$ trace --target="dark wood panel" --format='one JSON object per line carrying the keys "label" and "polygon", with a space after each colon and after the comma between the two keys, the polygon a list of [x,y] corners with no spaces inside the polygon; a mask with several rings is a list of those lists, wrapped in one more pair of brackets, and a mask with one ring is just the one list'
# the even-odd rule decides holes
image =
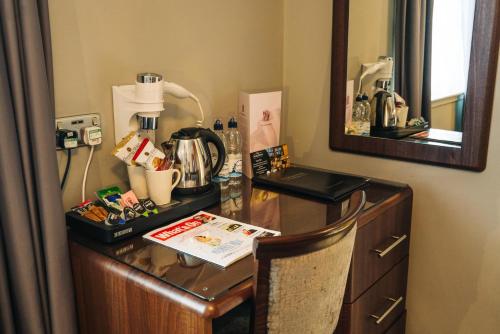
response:
{"label": "dark wood panel", "polygon": [[390,139],[345,135],[344,131],[345,117],[345,98],[347,74],[347,58],[349,10],[349,0],[335,0],[333,4],[331,85],[330,136],[330,147],[335,150],[413,161],[417,162],[478,171],[485,170],[491,118],[499,48],[500,24],[500,0],[476,0],[476,7],[468,82],[467,94],[463,124],[463,140],[461,148],[456,148],[416,143]]}
{"label": "dark wood panel", "polygon": [[[381,277],[405,257],[409,252],[410,229],[412,206],[412,197],[406,197],[403,201],[378,214],[374,220],[358,229],[356,239],[353,255],[344,302],[351,303],[355,301],[360,295],[377,281]],[[383,250],[388,249],[392,244],[393,248],[387,252],[387,255],[381,257],[374,250]],[[393,236],[399,237],[403,241],[396,240]]]}
{"label": "dark wood panel", "polygon": [[403,334],[405,333],[406,317],[406,311],[403,312],[403,313],[388,330],[385,334]]}
{"label": "dark wood panel", "polygon": [[[352,304],[344,304],[341,312],[341,316],[335,333],[362,334],[381,334],[388,330],[405,309],[408,262],[408,258],[406,258],[398,264],[355,302]],[[372,315],[381,316],[387,312],[388,314],[378,325]],[[404,298],[389,312],[391,307],[400,297]],[[387,299],[393,297],[393,301]]]}
{"label": "dark wood panel", "polygon": [[247,280],[229,291],[227,296],[222,297],[213,302],[204,301],[165,283],[151,276],[95,252],[74,242],[70,242],[73,276],[75,285],[80,332],[93,334],[100,333],[211,333],[211,319],[220,316],[252,296],[252,280]]}

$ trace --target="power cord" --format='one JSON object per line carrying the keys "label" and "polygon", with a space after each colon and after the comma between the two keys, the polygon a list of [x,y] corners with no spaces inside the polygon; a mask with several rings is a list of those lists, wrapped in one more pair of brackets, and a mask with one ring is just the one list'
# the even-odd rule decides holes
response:
{"label": "power cord", "polygon": [[101,128],[97,126],[91,126],[85,128],[82,130],[83,134],[83,142],[88,145],[90,145],[90,151],[89,155],[84,172],[82,184],[82,202],[86,201],[86,185],[87,177],[89,169],[92,159],[95,147],[97,145],[101,144],[102,140],[102,135]]}
{"label": "power cord", "polygon": [[202,127],[205,119],[203,110],[200,102],[198,98],[192,94],[190,96],[197,104],[200,112],[201,118],[196,122],[198,127]]}
{"label": "power cord", "polygon": [[85,169],[84,174],[82,185],[82,204],[86,199],[86,195],[85,197],[86,191],[86,183],[88,172],[92,159],[94,151],[95,146],[91,146],[90,151],[90,152],[86,165]]}
{"label": "power cord", "polygon": [[69,172],[69,170],[71,162],[72,150],[70,149],[68,149],[66,150],[67,154],[67,159],[65,168],[61,184],[61,189],[63,189],[65,185]]}

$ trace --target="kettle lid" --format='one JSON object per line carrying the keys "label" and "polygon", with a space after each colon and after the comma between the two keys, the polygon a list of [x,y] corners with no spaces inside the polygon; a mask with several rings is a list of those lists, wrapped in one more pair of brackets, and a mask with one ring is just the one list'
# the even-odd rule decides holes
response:
{"label": "kettle lid", "polygon": [[173,139],[193,139],[201,137],[201,131],[205,129],[197,127],[189,127],[187,128],[183,128],[172,134],[171,137]]}

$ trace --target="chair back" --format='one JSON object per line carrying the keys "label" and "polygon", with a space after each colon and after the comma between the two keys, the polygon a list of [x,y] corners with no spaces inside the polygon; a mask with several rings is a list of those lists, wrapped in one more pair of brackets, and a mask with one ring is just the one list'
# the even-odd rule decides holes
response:
{"label": "chair back", "polygon": [[331,334],[336,327],[344,294],[353,248],[356,231],[356,219],[366,200],[365,191],[357,191],[351,195],[347,212],[340,220],[321,229],[310,233],[288,236],[255,238],[253,246],[255,260],[254,287],[254,333],[285,333],[289,334],[298,333]]}

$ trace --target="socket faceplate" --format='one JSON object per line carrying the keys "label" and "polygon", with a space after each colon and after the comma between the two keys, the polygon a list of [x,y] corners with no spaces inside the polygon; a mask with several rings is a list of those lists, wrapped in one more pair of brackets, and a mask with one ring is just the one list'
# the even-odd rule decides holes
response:
{"label": "socket faceplate", "polygon": [[88,127],[93,126],[97,126],[101,127],[101,119],[99,114],[93,113],[92,114],[88,114],[56,118],[55,123],[57,129],[65,129],[77,131],[78,135],[78,146],[88,146],[83,143],[82,136],[82,129]]}

